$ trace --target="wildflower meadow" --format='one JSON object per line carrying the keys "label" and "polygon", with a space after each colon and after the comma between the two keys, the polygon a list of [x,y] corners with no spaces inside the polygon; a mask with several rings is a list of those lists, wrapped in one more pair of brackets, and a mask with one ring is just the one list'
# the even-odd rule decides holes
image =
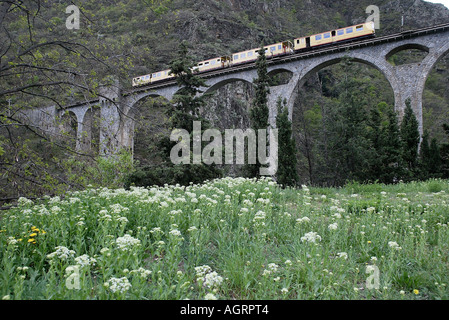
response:
{"label": "wildflower meadow", "polygon": [[449,181],[435,180],[390,185],[374,184],[369,185],[349,184],[342,188],[282,188],[270,179],[223,178],[196,185],[121,189],[91,188],[61,197],[49,197],[39,200],[20,199],[18,206],[0,214],[0,297],[5,300],[37,299],[115,299],[149,300],[258,299],[346,299],[394,299],[449,299],[449,266]]}

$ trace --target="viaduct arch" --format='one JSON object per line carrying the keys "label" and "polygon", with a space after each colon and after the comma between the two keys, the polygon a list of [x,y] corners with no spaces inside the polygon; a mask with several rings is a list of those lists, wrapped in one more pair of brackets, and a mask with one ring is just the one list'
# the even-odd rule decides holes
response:
{"label": "viaduct arch", "polygon": [[[349,43],[336,45],[307,52],[268,60],[268,74],[274,74],[284,72],[291,72],[291,79],[286,83],[270,88],[269,103],[270,110],[269,119],[271,125],[275,127],[276,109],[276,101],[279,96],[286,98],[290,120],[293,115],[293,105],[296,99],[300,88],[309,74],[347,58],[354,61],[366,64],[379,70],[389,82],[394,94],[395,104],[395,109],[401,119],[405,109],[406,101],[410,102],[419,124],[419,132],[423,133],[422,97],[427,77],[434,66],[443,56],[449,52],[449,23],[442,25],[414,30],[396,34]],[[112,155],[121,148],[132,148],[132,119],[130,111],[138,101],[147,97],[161,96],[170,101],[179,89],[174,80],[162,83],[157,83],[122,93],[117,83],[102,89],[99,99],[71,106],[67,109],[76,115],[77,123],[77,148],[82,148],[86,143],[82,140],[84,128],[84,119],[87,111],[96,105],[100,106],[100,155]],[[209,93],[231,82],[240,81],[252,83],[257,76],[257,71],[254,63],[211,72],[203,75],[209,87],[203,88],[204,93]],[[418,62],[395,66],[388,62],[388,58],[402,50],[415,49],[428,53],[424,59]],[[43,107],[49,115],[50,122],[52,116],[56,118],[67,110],[55,110],[48,113],[49,107]],[[34,110],[29,112],[28,118],[33,119]],[[87,136],[93,135],[89,132]]]}

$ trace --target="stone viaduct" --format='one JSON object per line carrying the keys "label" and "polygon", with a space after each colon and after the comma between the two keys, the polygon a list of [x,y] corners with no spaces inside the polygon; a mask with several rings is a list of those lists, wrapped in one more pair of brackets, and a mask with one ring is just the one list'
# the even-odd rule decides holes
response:
{"label": "stone viaduct", "polygon": [[[418,120],[420,133],[423,133],[422,96],[426,80],[433,67],[449,50],[449,23],[446,24],[348,43],[331,46],[297,54],[268,59],[268,73],[273,74],[283,72],[292,73],[288,83],[270,88],[269,102],[271,126],[275,126],[276,108],[276,101],[279,96],[287,99],[290,120],[293,116],[293,105],[301,87],[305,81],[307,75],[347,58],[377,68],[386,77],[394,93],[396,111],[402,117],[408,99]],[[161,96],[170,101],[179,89],[174,80],[141,87],[122,93],[118,85],[104,87],[98,99],[77,104],[61,109],[50,107],[29,111],[26,115],[30,121],[37,121],[37,125],[41,127],[45,126],[50,132],[56,130],[55,119],[69,112],[76,123],[76,147],[81,150],[88,147],[92,131],[89,126],[95,108],[99,109],[101,122],[99,128],[100,134],[100,154],[109,155],[124,147],[133,149],[134,122],[131,111],[138,101],[147,97]],[[231,82],[242,80],[252,84],[257,75],[256,64],[252,63],[219,70],[202,75],[206,80],[208,87],[204,88],[204,93],[211,92]],[[386,60],[396,53],[408,49],[417,49],[427,54],[421,62],[395,66]]]}

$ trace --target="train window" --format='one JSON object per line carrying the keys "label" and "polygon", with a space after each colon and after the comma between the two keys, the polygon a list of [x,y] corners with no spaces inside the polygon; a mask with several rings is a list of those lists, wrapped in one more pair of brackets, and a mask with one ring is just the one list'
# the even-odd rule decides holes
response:
{"label": "train window", "polygon": [[341,30],[337,30],[337,35],[344,35],[344,30],[343,29]]}
{"label": "train window", "polygon": [[278,45],[278,50],[282,50],[282,45]]}
{"label": "train window", "polygon": [[161,75],[160,71],[157,75],[159,78]]}
{"label": "train window", "polygon": [[330,38],[330,33],[325,33],[324,36],[324,38]]}
{"label": "train window", "polygon": [[346,33],[352,33],[353,32],[353,28],[351,27],[352,28],[347,28],[346,31]]}
{"label": "train window", "polygon": [[240,58],[245,58],[246,57],[246,53],[241,53],[240,56]]}
{"label": "train window", "polygon": [[148,75],[144,78],[147,80],[151,77]]}
{"label": "train window", "polygon": [[316,35],[315,38],[315,40],[321,40],[322,39],[322,35]]}
{"label": "train window", "polygon": [[215,65],[216,63],[216,61],[214,59],[212,62],[211,60],[211,65]]}
{"label": "train window", "polygon": [[234,60],[236,60],[240,57],[238,55],[234,55]]}
{"label": "train window", "polygon": [[356,31],[363,31],[363,25],[358,26],[356,27]]}
{"label": "train window", "polygon": [[253,56],[253,52],[248,52],[248,57],[252,57]]}
{"label": "train window", "polygon": [[277,49],[275,48],[277,47],[273,46],[271,48],[270,46],[270,51],[273,52]]}

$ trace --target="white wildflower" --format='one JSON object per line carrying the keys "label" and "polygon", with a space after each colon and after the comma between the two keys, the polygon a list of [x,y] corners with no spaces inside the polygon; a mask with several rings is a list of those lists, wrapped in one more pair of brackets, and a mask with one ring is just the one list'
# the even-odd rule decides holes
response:
{"label": "white wildflower", "polygon": [[298,221],[296,222],[300,224],[310,222],[310,218],[306,217],[302,217],[304,218],[299,218],[295,221]]}
{"label": "white wildflower", "polygon": [[116,243],[119,250],[123,251],[127,251],[131,249],[132,247],[139,246],[141,242],[140,241],[139,239],[134,238],[128,234],[126,234],[122,237],[120,237],[116,239]]}
{"label": "white wildflower", "polygon": [[214,294],[210,293],[206,294],[204,299],[207,300],[217,300],[217,298]]}
{"label": "white wildflower", "polygon": [[139,269],[133,270],[129,273],[131,274],[135,274],[139,275],[142,279],[146,279],[147,278],[151,275],[152,271],[150,270],[145,269],[141,267]]}
{"label": "white wildflower", "polygon": [[80,256],[75,258],[75,260],[81,267],[88,266],[94,266],[96,262],[97,262],[95,258],[90,257],[86,254]]}
{"label": "white wildflower", "polygon": [[207,273],[205,276],[204,281],[204,285],[209,288],[218,287],[220,286],[223,281],[223,277],[219,276],[217,272],[213,271],[214,272]]}
{"label": "white wildflower", "polygon": [[398,243],[393,241],[389,241],[388,244],[388,246],[392,248],[393,249],[399,250],[403,249],[398,245]]}
{"label": "white wildflower", "polygon": [[48,260],[49,259],[58,258],[64,260],[66,260],[74,256],[75,252],[74,250],[70,250],[66,247],[62,246],[58,246],[54,248],[56,249],[56,251],[47,255]]}
{"label": "white wildflower", "polygon": [[308,232],[310,233],[306,233],[302,238],[301,236],[301,241],[305,241],[313,243],[316,243],[317,239],[319,241],[321,241],[321,236],[319,235],[315,232]]}
{"label": "white wildflower", "polygon": [[131,288],[131,285],[126,277],[119,278],[113,277],[107,281],[104,285],[108,288],[113,292],[118,292],[123,293],[127,291]]}
{"label": "white wildflower", "polygon": [[332,223],[334,224],[330,224],[328,227],[329,230],[336,230],[338,228],[338,224],[336,223]]}
{"label": "white wildflower", "polygon": [[268,267],[267,265],[269,271],[275,272],[277,271],[279,267],[278,265],[274,263],[270,263],[269,265],[268,263]]}
{"label": "white wildflower", "polygon": [[340,258],[342,258],[346,260],[348,258],[348,254],[345,252],[340,252],[336,254],[338,255],[337,256]]}

